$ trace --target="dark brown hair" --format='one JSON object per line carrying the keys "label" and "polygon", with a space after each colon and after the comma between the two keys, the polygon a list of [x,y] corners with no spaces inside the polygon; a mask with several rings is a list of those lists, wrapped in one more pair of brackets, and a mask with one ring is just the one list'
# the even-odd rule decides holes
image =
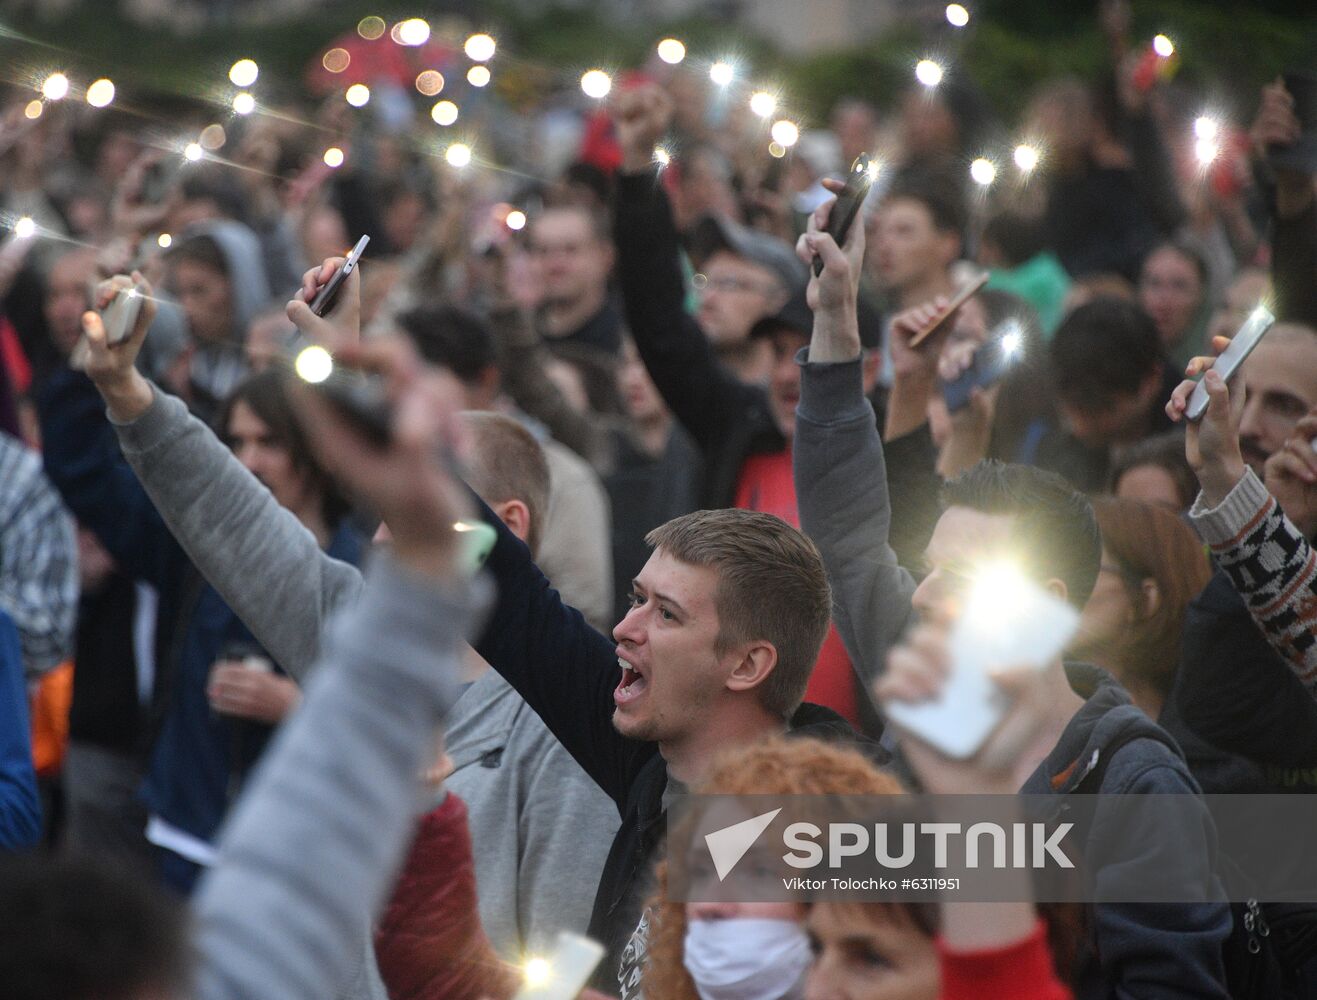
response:
{"label": "dark brown hair", "polygon": [[820,554],[810,539],[775,516],[751,511],[726,509],[691,513],[668,522],[646,535],[646,543],[685,564],[716,569],[718,580],[715,601],[720,627],[715,651],[720,655],[735,644],[758,640],[770,642],[778,653],[776,666],[758,688],[763,707],[786,720],[799,707],[830,623],[831,593]]}
{"label": "dark brown hair", "polygon": [[[1118,566],[1131,601],[1138,613],[1117,654],[1124,673],[1130,680],[1152,687],[1163,699],[1169,695],[1179,661],[1181,635],[1187,606],[1206,586],[1212,574],[1203,544],[1176,514],[1159,506],[1128,499],[1100,498],[1093,503],[1105,548]],[[1157,608],[1149,610],[1141,584],[1148,579],[1155,580],[1160,597]]]}

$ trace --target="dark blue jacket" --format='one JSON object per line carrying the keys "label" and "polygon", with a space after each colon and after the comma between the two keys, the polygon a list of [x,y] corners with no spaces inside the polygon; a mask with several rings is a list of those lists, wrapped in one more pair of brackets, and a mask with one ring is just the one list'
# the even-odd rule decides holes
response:
{"label": "dark blue jacket", "polygon": [[[1173,741],[1131,701],[1128,695],[1104,670],[1083,664],[1066,664],[1071,688],[1086,701],[1068,724],[1052,751],[1021,788],[1022,795],[1067,795],[1079,792],[1107,795],[1185,795],[1185,808],[1175,811],[1177,829],[1121,830],[1120,836],[1104,836],[1101,823],[1094,824],[1082,851],[1089,870],[1096,873],[1095,891],[1101,896],[1104,884],[1130,884],[1130,871],[1156,870],[1165,879],[1175,873],[1191,885],[1215,859],[1215,831],[1196,784]],[[1231,932],[1232,918],[1226,902],[1166,904],[1110,903],[1094,906],[1095,939],[1099,953],[1083,968],[1076,989],[1077,998],[1227,997],[1222,949]],[[1144,848],[1136,858],[1125,853],[1131,842]],[[1150,935],[1161,937],[1153,947]]]}
{"label": "dark blue jacket", "polygon": [[[212,840],[241,777],[260,755],[273,727],[215,715],[205,694],[210,669],[219,656],[234,647],[260,654],[260,647],[232,610],[204,580],[169,531],[121,453],[99,393],[84,375],[63,369],[44,383],[36,398],[41,424],[46,472],[80,522],[94,532],[123,572],[156,588],[160,598],[155,643],[157,674],[155,739],[142,795],[149,809],[169,823],[204,840]],[[358,563],[364,545],[359,535],[345,524],[334,537],[328,554],[345,561]]]}
{"label": "dark blue jacket", "polygon": [[0,851],[24,850],[36,846],[41,836],[41,814],[31,750],[27,695],[22,654],[17,628],[8,614],[0,608]]}

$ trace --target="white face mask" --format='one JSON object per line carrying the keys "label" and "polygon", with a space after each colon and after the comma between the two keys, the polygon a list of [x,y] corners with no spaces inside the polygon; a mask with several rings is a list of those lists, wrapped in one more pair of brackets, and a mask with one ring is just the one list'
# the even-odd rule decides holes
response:
{"label": "white face mask", "polygon": [[789,920],[733,918],[717,920],[695,920],[688,924],[684,947],[684,962],[702,1000],[793,1000],[803,995],[803,979],[812,959],[807,937],[798,923]]}

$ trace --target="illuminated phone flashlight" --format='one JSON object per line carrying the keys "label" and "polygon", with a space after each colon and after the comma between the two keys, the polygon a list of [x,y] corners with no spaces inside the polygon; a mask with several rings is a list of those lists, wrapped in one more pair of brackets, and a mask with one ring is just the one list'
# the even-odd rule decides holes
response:
{"label": "illuminated phone flashlight", "polygon": [[970,176],[975,183],[985,188],[994,183],[997,175],[996,166],[989,160],[985,158],[977,158],[970,164]]}
{"label": "illuminated phone flashlight", "polygon": [[680,40],[673,38],[665,38],[658,43],[656,50],[659,57],[662,61],[670,65],[676,65],[682,62],[686,55],[686,46]]}
{"label": "illuminated phone flashlight", "polygon": [[926,87],[931,88],[937,87],[942,82],[944,75],[943,66],[931,59],[922,59],[916,64],[914,72],[919,83]]}
{"label": "illuminated phone flashlight", "polygon": [[345,93],[345,100],[354,107],[363,107],[369,102],[371,94],[369,87],[363,84],[358,83],[348,87]]}
{"label": "illuminated phone flashlight", "polygon": [[1163,59],[1169,59],[1175,52],[1175,47],[1171,39],[1164,34],[1157,34],[1152,41],[1152,47],[1157,56]]}
{"label": "illuminated phone flashlight", "polygon": [[493,37],[485,33],[476,33],[467,38],[464,46],[464,50],[468,58],[475,62],[486,62],[494,56],[496,49],[496,43]]}
{"label": "illuminated phone flashlight", "polygon": [[411,18],[401,22],[398,26],[397,39],[399,44],[411,47],[417,47],[425,44],[430,39],[431,29],[429,24],[424,18]]}
{"label": "illuminated phone flashlight", "polygon": [[454,143],[448,147],[445,153],[445,159],[450,166],[460,169],[469,165],[472,159],[472,149],[464,143]]}
{"label": "illuminated phone flashlight", "polygon": [[70,88],[69,78],[63,72],[56,72],[49,75],[42,83],[41,92],[46,99],[53,101],[59,101],[67,95]]}
{"label": "illuminated phone flashlight", "polygon": [[254,96],[250,93],[246,91],[241,91],[234,95],[232,106],[233,110],[236,114],[245,116],[250,114],[255,110],[256,104]]}
{"label": "illuminated phone flashlight", "polygon": [[766,91],[759,91],[752,94],[749,103],[750,108],[753,113],[762,118],[767,118],[775,111],[778,103],[775,95]]}
{"label": "illuminated phone flashlight", "polygon": [[580,85],[582,90],[588,97],[598,100],[602,99],[608,95],[612,87],[612,80],[608,73],[599,69],[592,69],[585,72],[580,79]]}
{"label": "illuminated phone flashlight", "polygon": [[966,7],[958,3],[952,3],[947,6],[945,10],[945,17],[949,24],[957,28],[963,28],[969,23],[970,15]]}
{"label": "illuminated phone flashlight", "polygon": [[665,168],[671,164],[671,154],[664,146],[655,146],[653,153],[653,162],[661,168]]}
{"label": "illuminated phone flashlight", "polygon": [[434,105],[431,111],[431,117],[438,124],[445,127],[453,124],[459,118],[459,107],[450,100],[441,100]]}
{"label": "illuminated phone flashlight", "polygon": [[310,384],[322,384],[332,375],[334,368],[333,358],[325,348],[319,345],[310,345],[298,353],[294,362],[294,369],[299,378]]}
{"label": "illuminated phone flashlight", "polygon": [[237,87],[246,88],[254,84],[259,74],[259,68],[256,62],[248,58],[236,61],[231,67],[228,75],[231,82]]}
{"label": "illuminated phone flashlight", "polygon": [[1013,152],[1013,158],[1016,166],[1023,174],[1028,174],[1037,168],[1040,161],[1040,153],[1035,146],[1025,143],[1016,146]]}
{"label": "illuminated phone flashlight", "polygon": [[492,74],[489,68],[482,64],[471,66],[466,75],[467,82],[476,88],[482,88],[490,82]]}
{"label": "illuminated phone flashlight", "polygon": [[1213,162],[1221,152],[1220,134],[1221,128],[1219,121],[1209,116],[1204,115],[1195,119],[1193,126],[1195,138],[1195,155],[1200,165],[1206,166]]}
{"label": "illuminated phone flashlight", "polygon": [[799,127],[793,122],[785,118],[774,123],[770,130],[771,139],[784,148],[790,148],[800,139]]}
{"label": "illuminated phone flashlight", "polygon": [[85,97],[88,104],[93,107],[98,108],[106,107],[113,101],[115,94],[115,87],[112,81],[106,78],[101,78],[89,85]]}
{"label": "illuminated phone flashlight", "polygon": [[23,216],[16,221],[13,228],[14,236],[20,239],[27,239],[35,235],[37,229],[36,224],[32,218],[27,216]]}
{"label": "illuminated phone flashlight", "polygon": [[719,87],[725,87],[731,84],[735,76],[735,66],[728,60],[719,60],[710,67],[709,74],[711,81]]}

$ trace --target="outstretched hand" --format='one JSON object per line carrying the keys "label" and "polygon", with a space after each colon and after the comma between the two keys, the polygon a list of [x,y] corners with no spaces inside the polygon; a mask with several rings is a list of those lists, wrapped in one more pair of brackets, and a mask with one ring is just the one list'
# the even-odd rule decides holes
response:
{"label": "outstretched hand", "polygon": [[308,385],[296,385],[295,398],[307,437],[321,464],[349,491],[381,517],[390,534],[396,559],[417,571],[441,577],[453,575],[458,548],[453,525],[468,513],[467,495],[451,470],[452,456],[458,455],[463,437],[459,413],[463,396],[454,377],[422,365],[409,342],[398,336],[343,346],[335,355],[335,364],[374,373],[382,380],[391,409],[390,441],[382,448],[358,432],[327,398]]}

